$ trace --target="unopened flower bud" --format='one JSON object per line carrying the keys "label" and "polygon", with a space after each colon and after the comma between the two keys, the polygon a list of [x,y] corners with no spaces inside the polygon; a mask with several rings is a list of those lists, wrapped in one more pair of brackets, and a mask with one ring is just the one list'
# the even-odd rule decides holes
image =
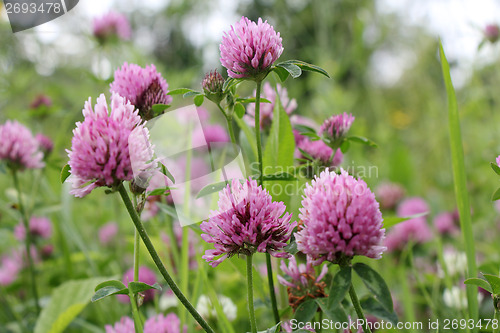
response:
{"label": "unopened flower bud", "polygon": [[213,70],[206,74],[202,82],[202,87],[204,91],[207,98],[215,103],[219,103],[223,98],[223,91],[224,79],[221,74],[216,71],[218,70]]}

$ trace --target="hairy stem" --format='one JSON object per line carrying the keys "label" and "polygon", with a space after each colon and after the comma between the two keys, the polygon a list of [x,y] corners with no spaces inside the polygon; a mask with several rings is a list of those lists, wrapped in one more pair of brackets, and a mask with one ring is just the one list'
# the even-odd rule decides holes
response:
{"label": "hairy stem", "polygon": [[158,255],[136,211],[135,210],[127,192],[123,184],[119,185],[118,190],[129,214],[144,244],[156,266],[175,295],[192,316],[207,333],[215,333],[213,329],[209,325],[201,316],[181,291],[166,269]]}
{"label": "hairy stem", "polygon": [[257,333],[257,328],[254,308],[253,291],[253,273],[252,260],[253,254],[249,254],[248,256],[247,254],[247,283],[248,303],[250,319],[251,332],[253,333]]}
{"label": "hairy stem", "polygon": [[356,293],[354,287],[351,282],[349,293],[349,294],[356,312],[359,320],[360,319],[361,319],[363,323],[363,329],[364,333],[371,333],[371,331],[368,325],[362,309],[360,304]]}

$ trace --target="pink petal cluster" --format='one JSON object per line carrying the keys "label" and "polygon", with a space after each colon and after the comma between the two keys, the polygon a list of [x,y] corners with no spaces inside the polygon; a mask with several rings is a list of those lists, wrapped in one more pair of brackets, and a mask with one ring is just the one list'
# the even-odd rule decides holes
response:
{"label": "pink petal cluster", "polygon": [[118,224],[115,222],[108,222],[99,229],[98,234],[99,239],[102,245],[106,245],[110,243],[114,238],[118,232]]}
{"label": "pink petal cluster", "polygon": [[439,233],[443,235],[454,235],[458,234],[460,230],[459,227],[459,221],[457,220],[452,212],[443,212],[439,214],[434,218],[434,225]]}
{"label": "pink petal cluster", "polygon": [[181,324],[179,319],[176,314],[171,313],[166,316],[160,314],[154,317],[149,318],[144,325],[144,333],[181,333],[181,327],[180,329]]}
{"label": "pink petal cluster", "polygon": [[307,184],[305,190],[299,217],[303,225],[301,230],[295,234],[298,250],[306,254],[315,260],[313,264],[318,264],[326,260],[335,263],[345,258],[351,258],[356,255],[362,255],[371,258],[380,258],[385,248],[382,244],[386,230],[382,228],[382,215],[374,195],[363,180],[352,177],[345,170],[341,169],[339,174],[326,170],[312,180],[311,184]]}
{"label": "pink petal cluster", "polygon": [[319,165],[326,167],[338,167],[342,163],[343,159],[343,155],[340,149],[337,149],[332,161],[330,162],[331,157],[333,150],[321,140],[314,141],[310,140],[299,134],[297,135],[301,137],[306,139],[298,139],[296,135],[297,149],[298,153],[296,155],[300,158],[307,158],[300,150],[304,151],[309,155],[314,158],[315,161],[319,163]]}
{"label": "pink petal cluster", "polygon": [[496,159],[496,163],[500,168],[500,154]]}
{"label": "pink petal cluster", "polygon": [[47,96],[43,94],[40,94],[36,96],[30,104],[30,108],[35,109],[36,109],[42,106],[49,107],[53,106],[52,105],[52,100]]}
{"label": "pink petal cluster", "polygon": [[38,142],[40,150],[41,150],[45,158],[51,153],[54,147],[54,143],[53,142],[49,137],[40,133],[35,136],[35,137]]}
{"label": "pink petal cluster", "polygon": [[242,184],[234,178],[231,184],[220,192],[218,205],[219,211],[213,211],[208,221],[199,225],[204,233],[200,236],[207,242],[214,244],[215,249],[207,250],[203,257],[214,268],[227,258],[237,254],[252,254],[256,252],[266,252],[276,257],[288,257],[287,252],[282,252],[290,238],[293,229],[297,223],[290,223],[291,214],[285,212],[286,208],[283,202],[273,202],[270,194],[259,186],[255,180],[249,179]]}
{"label": "pink petal cluster", "polygon": [[[390,251],[397,250],[401,250],[407,243],[411,241],[415,243],[422,243],[426,242],[432,238],[432,233],[427,223],[426,217],[422,216],[402,222],[394,226],[388,233],[384,244]],[[401,217],[406,217],[422,213],[429,212],[429,207],[423,198],[413,197],[405,200],[398,206],[397,215]]]}
{"label": "pink petal cluster", "polygon": [[217,124],[212,125],[205,125],[202,127],[198,127],[194,132],[193,130],[192,141],[193,147],[209,145],[214,142],[229,142],[230,138],[225,128]]}
{"label": "pink petal cluster", "polygon": [[259,18],[257,23],[254,22],[243,16],[240,21],[231,27],[230,31],[224,33],[220,47],[221,56],[220,59],[223,66],[227,68],[228,76],[234,78],[257,78],[262,79],[267,73],[272,64],[278,59],[283,51],[282,40],[279,33],[276,33],[273,27]]}
{"label": "pink petal cluster", "polygon": [[327,265],[323,265],[320,274],[316,277],[316,272],[313,266],[312,260],[308,256],[306,264],[297,264],[295,257],[290,257],[288,267],[282,260],[280,268],[289,278],[283,277],[278,275],[278,281],[283,285],[287,287],[289,298],[289,302],[294,310],[302,303],[309,299],[326,297],[325,291],[326,283],[322,281],[328,271]]}
{"label": "pink petal cluster", "polygon": [[135,328],[133,319],[125,316],[121,318],[119,322],[117,322],[113,325],[106,325],[105,328],[106,333],[135,333]]}
{"label": "pink petal cluster", "polygon": [[[162,314],[157,315],[146,320],[144,324],[143,333],[181,333],[180,320],[175,313],[171,313],[165,316]],[[129,317],[122,317],[119,322],[118,322],[113,325],[106,325],[105,327],[106,333],[135,333],[135,328],[133,319]]]}
{"label": "pink petal cluster", "polygon": [[[141,161],[134,161],[135,165],[152,167],[152,163],[148,164],[152,156],[145,157],[143,152],[151,150],[143,145],[129,144],[129,137],[135,135],[142,138],[147,130],[141,123],[141,119],[133,105],[117,94],[112,94],[110,108],[103,93],[98,100],[93,111],[90,98],[85,104],[83,114],[85,118],[83,122],[77,122],[76,127],[73,131],[72,145],[71,150],[67,150],[71,169],[71,175],[69,179],[73,184],[73,189],[69,192],[77,197],[84,197],[97,187],[101,186],[114,187],[118,185],[123,181],[131,181],[134,177],[134,171],[131,159],[133,155],[145,159]],[[140,141],[148,146],[149,142]]]}
{"label": "pink petal cluster", "polygon": [[0,258],[0,285],[5,286],[9,285],[16,281],[19,273],[23,267],[23,262],[20,254],[16,252],[9,255],[5,255]]}
{"label": "pink petal cluster", "polygon": [[[43,239],[51,238],[52,232],[52,223],[48,218],[44,217],[35,217],[35,216],[30,219],[29,223],[29,227],[30,233],[33,237],[39,237]],[[20,241],[24,240],[26,236],[26,231],[24,225],[21,223],[14,228],[14,234],[16,238]]]}
{"label": "pink petal cluster", "polygon": [[8,121],[0,126],[0,159],[7,163],[8,166],[17,170],[31,169],[35,169],[44,167],[43,156],[43,152],[40,150],[39,143],[29,129],[16,121]]}
{"label": "pink petal cluster", "polygon": [[117,69],[114,74],[114,80],[110,85],[110,92],[119,94],[124,97],[139,109],[139,113],[142,118],[146,120],[153,118],[152,106],[156,104],[162,104],[169,105],[172,101],[172,97],[168,94],[168,85],[166,81],[156,69],[155,65],[151,64],[143,68],[136,64],[129,64],[125,62],[122,67]]}
{"label": "pink petal cluster", "polygon": [[[144,266],[140,266],[139,268],[138,281],[145,283],[149,285],[152,285],[157,282],[155,274],[152,270]],[[130,267],[123,276],[122,281],[126,286],[128,283],[134,281],[134,269]],[[149,289],[143,293],[144,295],[144,302],[150,301],[154,299],[154,293],[155,293],[154,289]],[[123,303],[129,303],[129,295],[117,295],[118,300]]]}
{"label": "pink petal cluster", "polygon": [[128,20],[123,14],[111,11],[106,14],[100,17],[93,18],[93,35],[101,41],[104,41],[111,38],[117,37],[123,40],[129,40],[131,36],[131,29],[130,24]]}
{"label": "pink petal cluster", "polygon": [[500,28],[498,24],[489,24],[487,25],[486,25],[483,31],[484,37],[489,41],[492,43],[494,43],[499,39],[500,35]]}
{"label": "pink petal cluster", "polygon": [[332,143],[342,138],[346,135],[350,128],[355,118],[352,114],[348,114],[344,112],[343,114],[335,115],[325,120],[320,129],[320,133],[324,137],[329,139]]}
{"label": "pink petal cluster", "polygon": [[[287,114],[291,114],[297,107],[297,103],[295,99],[289,100],[287,89],[282,87],[280,84],[277,84],[276,89],[268,82],[265,82],[263,86],[263,97],[270,101],[272,103],[260,103],[260,125],[262,129],[270,130],[273,118],[273,112],[277,102],[277,98],[279,97],[279,102],[283,107]],[[247,108],[247,114],[245,117],[246,122],[251,126],[255,126],[255,103],[250,103]],[[254,90],[254,96],[256,93]]]}
{"label": "pink petal cluster", "polygon": [[378,186],[376,190],[376,196],[379,202],[382,209],[394,209],[398,203],[405,195],[405,191],[403,187],[399,184],[386,182]]}

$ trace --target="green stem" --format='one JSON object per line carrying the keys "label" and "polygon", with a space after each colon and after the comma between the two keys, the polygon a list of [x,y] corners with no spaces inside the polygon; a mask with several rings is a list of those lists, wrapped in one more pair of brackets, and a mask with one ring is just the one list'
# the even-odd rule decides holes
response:
{"label": "green stem", "polygon": [[118,190],[122,199],[131,218],[144,244],[156,266],[173,292],[184,306],[190,313],[193,317],[207,333],[215,333],[209,325],[201,316],[181,291],[166,269],[158,255],[140,219],[135,210],[127,192],[123,184],[119,185]]}
{"label": "green stem", "polygon": [[138,308],[136,297],[136,295],[130,291],[129,292],[129,298],[131,303],[132,309],[132,313],[133,315],[135,332],[138,333],[143,333],[143,327]]}
{"label": "green stem", "polygon": [[498,325],[494,326],[497,328],[493,328],[493,333],[500,333],[500,311],[499,311],[495,309],[494,318],[497,322],[495,323]]}
{"label": "green stem", "polygon": [[363,323],[363,331],[366,333],[371,333],[371,332],[370,328],[369,328],[365,317],[354,288],[353,284],[351,283],[349,291],[350,297],[358,317],[358,319],[361,319]]}
{"label": "green stem", "polygon": [[32,242],[32,237],[29,226],[29,221],[25,211],[22,199],[17,173],[14,169],[12,172],[13,177],[14,185],[16,189],[18,197],[19,210],[21,214],[23,224],[25,228],[25,248],[28,261],[28,264],[31,281],[32,292],[35,300],[36,312],[37,316],[40,313],[40,309],[38,293],[36,283],[35,273],[33,260],[30,249]]}
{"label": "green stem", "polygon": [[253,254],[249,254],[248,256],[247,254],[247,283],[248,303],[250,319],[251,332],[253,333],[257,333],[257,328],[254,308],[253,291],[253,273],[252,260]]}
{"label": "green stem", "polygon": [[270,291],[270,295],[273,313],[274,318],[276,323],[280,322],[280,317],[277,305],[277,301],[275,292],[273,275],[273,271],[272,266],[271,257],[269,253],[266,253],[267,277],[268,275],[268,284]]}
{"label": "green stem", "polygon": [[[263,166],[262,149],[260,127],[260,109],[261,89],[262,81],[256,81],[256,88],[255,111],[255,129],[256,141],[258,156],[259,180],[259,184],[264,188],[263,181]],[[277,324],[280,320],[279,312],[277,306],[277,301],[274,286],[273,275],[273,271],[271,263],[271,258],[269,253],[266,253],[266,261],[267,269],[268,283],[270,291],[270,296],[274,319]]]}
{"label": "green stem", "polygon": [[233,145],[236,145],[236,139],[234,134],[234,130],[232,118],[232,115],[228,115],[225,111],[221,106],[219,102],[217,105],[219,109],[222,113],[226,119],[230,136],[231,141]]}
{"label": "green stem", "polygon": [[139,280],[139,254],[140,238],[138,233],[136,229],[135,231],[134,238],[134,282],[138,282]]}
{"label": "green stem", "polygon": [[260,98],[262,81],[256,81],[256,88],[255,111],[255,129],[256,141],[258,156],[259,178],[259,185],[263,186],[263,166],[262,149],[261,144],[260,121]]}

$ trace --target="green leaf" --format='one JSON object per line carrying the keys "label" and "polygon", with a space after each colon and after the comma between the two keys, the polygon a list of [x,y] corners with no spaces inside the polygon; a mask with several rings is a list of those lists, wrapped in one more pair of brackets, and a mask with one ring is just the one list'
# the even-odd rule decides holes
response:
{"label": "green leaf", "polygon": [[316,130],[314,128],[304,125],[302,125],[298,124],[300,125],[296,125],[293,127],[301,133],[301,134],[306,133],[315,133],[316,135]]}
{"label": "green leaf", "polygon": [[495,275],[487,274],[483,274],[483,275],[486,279],[491,287],[491,290],[493,294],[500,295],[500,277],[499,277]]}
{"label": "green leaf", "polygon": [[[439,44],[439,50],[443,75],[448,99],[448,109],[451,153],[455,195],[460,218],[461,230],[465,243],[465,249],[467,260],[467,268],[468,276],[473,277],[477,276],[476,256],[475,249],[474,233],[472,228],[470,204],[469,203],[469,192],[465,169],[465,164],[458,108],[455,92],[451,79],[450,70],[441,42]],[[478,307],[477,290],[472,286],[467,286],[468,313],[470,319],[477,320],[479,311]]]}
{"label": "green leaf", "polygon": [[498,188],[494,193],[492,196],[491,201],[495,201],[500,199],[500,188]]}
{"label": "green leaf", "polygon": [[394,226],[395,225],[408,220],[425,216],[429,213],[428,212],[424,212],[405,217],[400,217],[394,216],[388,217],[384,217],[383,221],[384,225],[385,228],[389,228]]}
{"label": "green leaf", "polygon": [[487,292],[493,293],[493,291],[490,284],[486,281],[482,279],[478,278],[469,278],[464,281],[464,284],[469,285],[474,285],[483,288],[483,289],[489,291]]}
{"label": "green leaf", "polygon": [[298,60],[289,60],[282,63],[281,64],[285,63],[289,63],[297,66],[302,70],[306,71],[310,71],[318,73],[330,78],[330,77],[327,71],[318,66],[311,64]]}
{"label": "green leaf", "polygon": [[362,280],[363,282],[385,309],[389,311],[389,312],[393,312],[393,304],[391,295],[389,289],[386,284],[383,278],[374,270],[369,266],[363,263],[356,263],[353,267],[355,271]]}
{"label": "green leaf", "polygon": [[500,167],[495,163],[492,162],[490,163],[491,167],[496,174],[499,175],[500,175]]}
{"label": "green leaf", "polygon": [[198,107],[202,105],[204,100],[204,95],[196,95],[194,98],[194,104]]}
{"label": "green leaf", "polygon": [[170,105],[162,104],[156,104],[152,106],[152,110],[155,115],[158,115],[162,113],[168,108],[170,107]]}
{"label": "green leaf", "polygon": [[297,254],[298,252],[297,244],[295,240],[293,240],[286,246],[284,248],[285,251],[290,254],[293,255]]}
{"label": "green leaf", "polygon": [[275,65],[272,69],[272,71],[276,73],[281,82],[283,82],[288,78],[289,74],[289,72],[285,69],[281,67],[276,67]]}
{"label": "green leaf", "polygon": [[156,196],[163,195],[168,191],[170,190],[170,187],[161,187],[163,188],[158,188],[153,190],[147,194],[147,197],[152,196]]}
{"label": "green leaf", "polygon": [[330,288],[328,300],[328,307],[333,308],[331,307],[337,308],[343,300],[351,285],[352,270],[350,266],[344,267],[340,269],[334,277]]}
{"label": "green leaf", "polygon": [[276,66],[285,69],[292,77],[293,78],[299,78],[302,73],[302,71],[299,66],[296,65],[291,63],[284,62],[276,65]]}
{"label": "green leaf", "polygon": [[91,298],[91,302],[95,302],[109,296],[121,294],[127,295],[129,292],[128,288],[118,288],[114,286],[106,286],[97,290]]}
{"label": "green leaf", "polygon": [[241,119],[245,114],[245,108],[241,103],[237,102],[234,106],[234,112],[236,113],[237,117]]}
{"label": "green leaf", "polygon": [[[268,174],[284,173],[288,172],[294,168],[295,139],[289,117],[280,102],[276,102],[273,112],[273,120],[263,153],[264,174]],[[288,208],[291,197],[290,193],[294,192],[294,187],[299,185],[295,183],[288,183],[281,180],[279,181],[269,181],[266,187],[270,189],[270,193],[275,201],[283,201]]]}
{"label": "green leaf", "polygon": [[68,163],[62,168],[60,176],[61,184],[65,182],[66,180],[71,174],[70,172],[71,168]]}
{"label": "green leaf", "polygon": [[339,302],[336,306],[332,306],[327,303],[329,303],[327,298],[316,298],[315,300],[316,302],[327,317],[335,322],[346,322],[350,321],[344,309]]}
{"label": "green leaf", "polygon": [[210,184],[202,188],[198,193],[196,197],[196,199],[215,193],[219,192],[230,184],[229,181],[221,181],[221,182]]}
{"label": "green leaf", "polygon": [[[255,103],[256,99],[255,97],[250,97],[252,98],[237,98],[236,101],[242,103],[246,104],[251,103]],[[262,98],[261,96],[260,103],[271,103],[271,101],[265,98]]]}
{"label": "green leaf", "polygon": [[241,130],[242,134],[243,132],[249,144],[254,155],[255,156],[257,156],[258,152],[257,151],[256,141],[254,129],[249,127],[247,123],[242,119],[241,119],[237,117],[233,118],[238,125]]}
{"label": "green leaf", "polygon": [[393,310],[389,311],[379,302],[373,297],[369,296],[370,297],[365,298],[360,301],[361,307],[367,312],[381,319],[389,321],[394,325],[397,325],[398,321],[399,321],[397,315]]}
{"label": "green leaf", "polygon": [[5,164],[2,160],[0,163],[0,173],[5,174],[6,172],[6,162]]}
{"label": "green leaf", "polygon": [[187,88],[176,88],[178,89],[174,89],[168,92],[167,95],[174,95],[185,94],[189,92],[191,92],[194,90]]}
{"label": "green leaf", "polygon": [[160,169],[162,174],[163,174],[169,178],[172,182],[173,183],[175,184],[175,180],[173,176],[166,167],[165,165],[161,164],[161,168]]}
{"label": "green leaf", "polygon": [[125,284],[118,280],[107,280],[109,281],[105,281],[97,285],[94,290],[95,291],[97,292],[100,289],[111,286],[117,288],[117,289],[121,289],[126,288]]}
{"label": "green leaf", "polygon": [[317,141],[321,139],[316,133],[312,132],[303,132],[305,133],[301,133],[301,135],[311,138],[312,141]]}
{"label": "green leaf", "polygon": [[153,284],[155,285],[151,285],[141,282],[130,282],[128,285],[129,290],[134,294],[152,289],[158,290],[160,291],[162,290],[161,286],[157,283]]}
{"label": "green leaf", "polygon": [[47,305],[43,307],[34,329],[34,333],[56,333],[63,332],[66,328],[73,320],[86,306],[89,302],[94,292],[94,286],[104,279],[100,278],[91,278],[91,279],[67,281],[53,290],[50,300]]}
{"label": "green leaf", "polygon": [[238,79],[234,78],[230,78],[226,80],[225,81],[223,85],[223,90],[224,94],[226,92],[235,85],[243,81],[244,80],[240,78]]}
{"label": "green leaf", "polygon": [[300,304],[297,308],[295,312],[294,318],[299,322],[306,323],[306,322],[310,322],[314,316],[318,308],[318,305],[313,298]]}
{"label": "green leaf", "polygon": [[344,154],[349,150],[350,146],[350,141],[346,140],[345,140],[341,143],[340,148],[342,153]]}
{"label": "green leaf", "polygon": [[293,175],[286,172],[279,172],[271,175],[264,175],[263,178],[264,181],[294,181],[298,179]]}
{"label": "green leaf", "polygon": [[377,144],[374,142],[364,137],[358,136],[351,136],[345,139],[354,142],[359,143],[370,146],[371,147],[377,147]]}
{"label": "green leaf", "polygon": [[197,91],[191,90],[189,91],[185,93],[184,92],[183,98],[193,97],[196,96],[203,95],[202,93]]}

